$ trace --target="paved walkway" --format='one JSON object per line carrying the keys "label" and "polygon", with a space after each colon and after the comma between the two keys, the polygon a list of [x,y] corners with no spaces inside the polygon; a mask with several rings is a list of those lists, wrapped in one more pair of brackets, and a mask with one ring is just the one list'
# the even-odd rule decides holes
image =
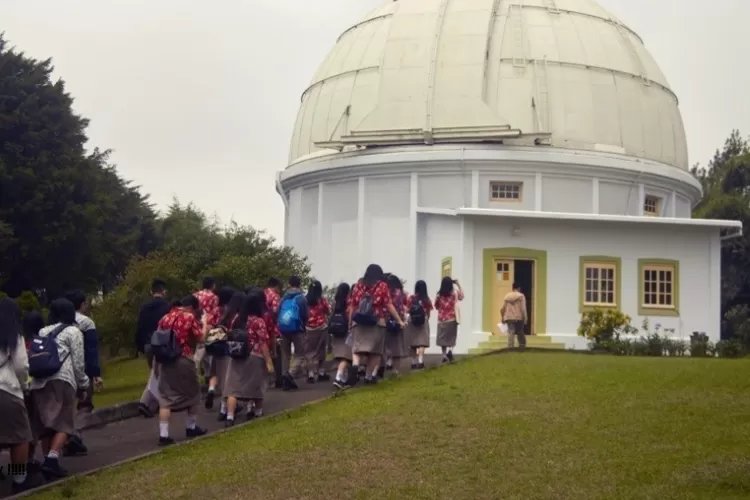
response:
{"label": "paved walkway", "polygon": [[[158,418],[146,419],[138,417],[107,425],[101,428],[84,431],[83,438],[89,452],[87,456],[79,457],[63,457],[60,464],[72,474],[78,474],[101,468],[144,453],[158,449]],[[264,414],[268,416],[287,410],[296,408],[304,404],[330,396],[336,390],[329,381],[310,385],[304,380],[298,380],[299,390],[287,392],[275,389],[269,389],[264,402]],[[212,411],[206,410],[202,407],[197,423],[211,433],[224,428],[223,422],[217,422],[218,400]],[[170,433],[177,442],[185,441],[184,428],[185,413],[173,414],[170,424]],[[0,482],[0,498],[10,496],[10,480]],[[427,355],[425,359],[427,367],[440,364],[440,355]],[[3,452],[0,456],[0,465],[6,466],[9,459],[7,452]],[[244,413],[237,422],[243,423]]]}

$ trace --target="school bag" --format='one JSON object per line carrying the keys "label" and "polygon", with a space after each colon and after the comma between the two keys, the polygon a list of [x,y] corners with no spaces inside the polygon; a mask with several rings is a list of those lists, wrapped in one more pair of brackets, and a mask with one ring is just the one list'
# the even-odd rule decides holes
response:
{"label": "school bag", "polygon": [[335,337],[344,337],[348,334],[349,328],[348,322],[345,314],[341,313],[334,313],[329,321],[328,328],[328,332]]}
{"label": "school bag", "polygon": [[182,351],[179,345],[175,334],[173,328],[176,319],[168,329],[157,329],[152,335],[150,344],[152,353],[156,361],[161,364],[168,365],[174,363],[181,357]]}
{"label": "school bag", "polygon": [[227,356],[227,329],[222,325],[220,325],[211,329],[206,336],[205,345],[206,352],[210,355],[217,356]]}
{"label": "school bag", "polygon": [[29,368],[29,375],[34,378],[38,379],[51,377],[59,372],[70,353],[69,352],[61,359],[59,355],[58,344],[56,338],[68,325],[60,325],[45,337],[38,334],[33,336],[28,354]]}
{"label": "school bag", "polygon": [[353,317],[353,321],[359,325],[364,326],[373,326],[377,325],[378,319],[374,310],[374,301],[371,290],[365,288],[365,292],[360,300],[358,308]]}
{"label": "school bag", "polygon": [[284,298],[280,306],[278,318],[278,328],[281,333],[286,335],[299,333],[305,330],[302,322],[299,305],[297,299],[298,295],[295,295]]}
{"label": "school bag", "polygon": [[234,359],[247,359],[250,355],[251,350],[249,346],[249,335],[247,330],[240,328],[235,328],[228,333],[227,340],[227,348],[229,356]]}
{"label": "school bag", "polygon": [[417,299],[416,301],[411,304],[409,311],[410,320],[412,324],[417,327],[423,326],[426,321],[426,314],[421,299]]}
{"label": "school bag", "polygon": [[[397,333],[401,331],[401,326],[393,317],[389,317],[386,323],[386,330],[391,333]],[[394,305],[399,314],[402,309],[403,303],[401,298],[394,302]]]}

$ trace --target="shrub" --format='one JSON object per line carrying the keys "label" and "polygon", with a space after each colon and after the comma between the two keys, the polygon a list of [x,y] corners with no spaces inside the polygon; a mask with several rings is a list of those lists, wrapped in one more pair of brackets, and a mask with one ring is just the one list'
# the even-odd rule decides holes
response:
{"label": "shrub", "polygon": [[747,352],[742,342],[737,339],[731,339],[729,340],[722,340],[716,344],[716,350],[719,357],[726,358],[736,358],[743,357]]}
{"label": "shrub", "polygon": [[585,337],[590,340],[596,345],[615,339],[619,339],[620,335],[638,332],[630,324],[631,318],[618,310],[606,310],[597,309],[583,313],[581,321],[578,330],[578,335]]}
{"label": "shrub", "polygon": [[713,356],[713,347],[707,335],[703,332],[693,332],[690,339],[690,355],[693,357],[708,357]]}
{"label": "shrub", "polygon": [[36,295],[31,291],[26,291],[22,292],[20,296],[16,300],[16,302],[24,314],[28,312],[35,311],[41,311],[41,305]]}

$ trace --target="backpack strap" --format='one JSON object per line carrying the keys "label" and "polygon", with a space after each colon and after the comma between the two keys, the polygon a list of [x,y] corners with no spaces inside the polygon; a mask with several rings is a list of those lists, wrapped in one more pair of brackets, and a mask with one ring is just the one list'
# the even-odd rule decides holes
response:
{"label": "backpack strap", "polygon": [[[60,324],[57,328],[50,333],[49,338],[57,343],[56,340],[57,336],[70,326],[74,326],[72,325]],[[67,359],[71,353],[69,349],[67,353],[60,361],[60,366],[62,367]]]}

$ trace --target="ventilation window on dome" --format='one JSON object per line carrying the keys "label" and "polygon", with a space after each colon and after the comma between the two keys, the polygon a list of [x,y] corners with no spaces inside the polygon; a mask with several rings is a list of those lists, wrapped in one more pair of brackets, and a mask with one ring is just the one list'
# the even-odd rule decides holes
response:
{"label": "ventilation window on dome", "polygon": [[644,203],[644,215],[656,217],[660,215],[661,207],[661,198],[654,196],[646,196]]}
{"label": "ventilation window on dome", "polygon": [[522,183],[518,182],[491,182],[490,189],[490,201],[521,201],[522,197]]}

